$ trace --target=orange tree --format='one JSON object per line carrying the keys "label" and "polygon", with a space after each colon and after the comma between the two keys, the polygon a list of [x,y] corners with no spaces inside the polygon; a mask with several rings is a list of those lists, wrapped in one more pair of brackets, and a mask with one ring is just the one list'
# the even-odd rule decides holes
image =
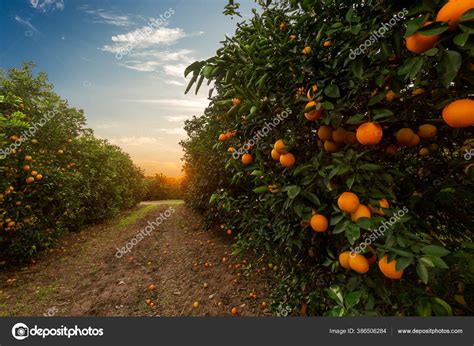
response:
{"label": "orange tree", "polygon": [[12,69],[0,75],[0,170],[0,259],[10,262],[28,259],[42,249],[49,247],[57,237],[66,231],[77,229],[84,225],[94,223],[115,215],[122,209],[131,207],[139,201],[144,191],[142,172],[134,166],[129,156],[116,147],[94,137],[91,130],[85,128],[85,118],[82,111],[71,108],[53,90],[44,74],[32,75],[29,65],[24,65],[20,70]]}
{"label": "orange tree", "polygon": [[[472,166],[469,162],[474,122],[473,94],[474,66],[472,62],[474,19],[473,1],[462,0],[398,1],[335,1],[288,0],[273,4],[269,1],[257,1],[262,10],[253,12],[252,18],[239,24],[234,37],[227,37],[213,58],[193,63],[184,72],[193,76],[186,92],[195,84],[198,90],[205,79],[215,84],[210,93],[211,103],[205,114],[186,123],[189,139],[185,141],[186,201],[202,210],[209,203],[208,221],[223,223],[238,232],[234,253],[251,250],[278,264],[273,309],[308,310],[311,314],[342,315],[460,315],[473,313],[474,255],[472,241],[474,196]],[[225,13],[238,16],[238,4],[230,1]],[[276,126],[267,125],[285,110],[286,114]]]}

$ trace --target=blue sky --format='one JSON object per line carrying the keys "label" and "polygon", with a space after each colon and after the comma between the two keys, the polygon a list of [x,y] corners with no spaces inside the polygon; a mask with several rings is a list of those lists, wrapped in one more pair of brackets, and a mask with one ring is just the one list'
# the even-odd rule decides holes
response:
{"label": "blue sky", "polygon": [[[103,1],[69,0],[13,0],[0,2],[0,68],[19,67],[24,60],[36,63],[36,71],[46,72],[57,93],[69,101],[70,105],[84,110],[90,127],[95,131],[96,135],[122,147],[148,175],[161,172],[171,176],[179,176],[181,172],[181,160],[182,152],[178,142],[186,137],[182,127],[185,119],[201,114],[207,103],[208,88],[203,88],[197,96],[193,94],[184,95],[185,81],[183,77],[184,68],[195,60],[205,59],[213,55],[226,35],[233,35],[237,20],[224,16],[222,12],[227,0],[109,0]],[[252,0],[242,0],[241,10],[244,17],[249,17],[251,8],[256,6]],[[127,45],[132,48],[129,54],[116,54],[124,51]]]}

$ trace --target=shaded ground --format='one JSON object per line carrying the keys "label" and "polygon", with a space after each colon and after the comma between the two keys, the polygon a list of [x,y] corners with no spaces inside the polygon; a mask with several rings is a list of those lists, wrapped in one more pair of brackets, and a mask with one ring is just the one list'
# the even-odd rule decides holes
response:
{"label": "shaded ground", "polygon": [[[265,306],[268,301],[266,278],[249,267],[244,259],[241,263],[229,259],[231,237],[224,230],[202,231],[199,224],[199,217],[190,211],[179,201],[162,201],[158,202],[147,202],[113,220],[65,237],[58,245],[40,258],[33,264],[0,272],[0,316],[50,315],[65,316],[91,315],[100,316],[213,316],[230,315],[233,307],[237,308],[239,315],[255,316],[269,314]],[[171,205],[176,211],[133,247],[129,253],[120,258],[116,257],[117,248],[123,247],[152,221],[156,221]],[[152,284],[157,287],[152,292],[148,287]],[[199,308],[193,307],[193,302],[199,302]]]}

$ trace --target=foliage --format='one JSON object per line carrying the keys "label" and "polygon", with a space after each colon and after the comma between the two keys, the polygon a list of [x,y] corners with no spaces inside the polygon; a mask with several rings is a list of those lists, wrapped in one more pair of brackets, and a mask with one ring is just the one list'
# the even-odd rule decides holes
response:
{"label": "foliage", "polygon": [[[93,136],[92,131],[84,127],[85,119],[82,111],[68,106],[67,102],[55,94],[45,75],[41,73],[34,77],[31,71],[31,65],[26,64],[20,69],[11,69],[0,76],[0,148],[7,153],[0,158],[0,258],[12,261],[28,259],[53,243],[55,239],[66,231],[75,230],[84,225],[95,223],[115,215],[121,210],[135,205],[144,193],[143,174],[121,149]],[[34,180],[28,184],[27,178]],[[16,138],[25,138],[21,142]]]}
{"label": "foliage", "polygon": [[179,179],[164,176],[163,174],[157,174],[153,177],[145,177],[145,188],[146,192],[143,198],[145,200],[157,200],[178,199],[182,198],[181,188]]}
{"label": "foliage", "polygon": [[[466,295],[467,303],[455,297],[473,290],[473,207],[474,209],[473,169],[469,169],[463,156],[467,143],[473,136],[473,128],[453,129],[441,120],[441,110],[449,102],[472,95],[474,76],[471,60],[474,50],[473,25],[465,21],[455,30],[448,30],[446,24],[436,23],[422,29],[428,35],[442,35],[436,46],[422,54],[413,54],[405,48],[404,37],[414,34],[426,19],[433,19],[444,2],[440,0],[422,1],[335,1],[287,0],[273,4],[269,1],[258,1],[261,11],[254,10],[252,19],[240,23],[233,37],[227,37],[214,57],[191,64],[185,71],[192,76],[187,92],[194,85],[199,89],[205,79],[214,84],[210,92],[211,103],[203,115],[185,123],[189,139],[182,144],[185,150],[185,194],[187,203],[200,210],[205,210],[207,201],[211,203],[207,221],[226,223],[226,228],[238,230],[236,253],[250,249],[281,267],[274,298],[278,306],[290,305],[295,312],[303,304],[308,304],[310,313],[317,315],[443,315],[472,313],[474,301]],[[362,242],[367,235],[405,207],[409,211],[372,244],[379,259],[385,254],[397,259],[397,269],[406,269],[401,281],[392,281],[384,277],[376,264],[364,275],[343,269],[338,262],[338,254]],[[353,132],[365,121],[374,121],[383,127],[383,140],[375,146],[343,145],[336,153],[325,152],[315,132],[323,124]],[[384,214],[355,222],[337,207],[337,198],[344,191],[356,192],[362,203],[377,207],[381,197],[391,202]],[[395,131],[406,126],[413,129],[424,123],[435,124],[438,130],[435,138],[421,141],[418,147],[403,147],[390,154],[385,149],[395,142]],[[254,158],[252,164],[244,165],[227,152],[229,145],[238,150],[282,110],[291,110],[291,115],[254,145],[250,152]],[[269,156],[276,139],[283,139],[296,158],[296,167],[283,168]],[[309,122],[304,115],[311,86],[317,86],[314,96],[325,113],[319,121]],[[329,218],[329,232],[315,233],[307,226],[313,210]],[[367,41],[372,34],[399,12],[406,17],[396,22],[383,36]],[[218,142],[219,134],[237,130],[235,137]],[[365,52],[352,59],[350,54],[366,42]],[[237,7],[232,2],[226,10],[231,16]],[[420,146],[429,148],[429,155],[420,155]],[[311,53],[302,54],[306,46],[312,47]],[[392,93],[398,97],[386,97]]]}

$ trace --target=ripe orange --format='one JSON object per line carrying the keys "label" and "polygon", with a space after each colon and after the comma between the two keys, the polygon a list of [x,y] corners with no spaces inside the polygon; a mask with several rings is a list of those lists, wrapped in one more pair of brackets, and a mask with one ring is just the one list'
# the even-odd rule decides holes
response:
{"label": "ripe orange", "polygon": [[412,96],[416,96],[421,95],[425,93],[425,89],[420,87],[420,88],[415,89],[412,93]]}
{"label": "ripe orange", "polygon": [[64,154],[64,151],[60,149],[56,152],[60,155]]}
{"label": "ripe orange", "polygon": [[346,252],[342,252],[339,256],[339,262],[342,267],[346,269],[350,269],[349,260],[351,254],[350,251],[344,251]]}
{"label": "ripe orange", "polygon": [[396,271],[396,261],[394,258],[391,262],[387,263],[388,258],[387,254],[380,259],[378,264],[380,269],[384,275],[388,278],[396,280],[401,278],[403,275],[404,270],[400,271]]}
{"label": "ripe orange", "polygon": [[337,203],[339,208],[343,211],[349,213],[351,213],[356,212],[359,207],[360,203],[359,199],[357,195],[351,192],[343,192],[338,199]]}
{"label": "ripe orange", "polygon": [[329,153],[333,153],[337,151],[339,147],[340,146],[336,143],[332,141],[329,140],[324,142],[324,147],[325,151]]}
{"label": "ripe orange", "polygon": [[430,139],[435,137],[436,135],[437,130],[435,126],[430,124],[423,124],[418,127],[418,131],[417,134],[420,138],[425,139]]}
{"label": "ripe orange", "polygon": [[361,124],[358,128],[356,132],[356,137],[360,144],[367,145],[374,145],[379,143],[382,139],[383,135],[383,131],[380,125],[373,122],[368,122]]}
{"label": "ripe orange", "polygon": [[441,8],[436,17],[436,21],[447,22],[450,28],[454,28],[460,21],[460,17],[467,11],[474,8],[474,0],[450,0]]}
{"label": "ripe orange", "polygon": [[253,160],[253,158],[251,154],[244,154],[241,159],[243,164],[246,165],[250,164]]}
{"label": "ripe orange", "polygon": [[340,144],[344,143],[346,134],[346,130],[344,128],[340,127],[332,131],[332,140],[336,143]]}
{"label": "ripe orange", "polygon": [[236,151],[234,147],[229,147],[227,151],[230,153],[234,153]]}
{"label": "ripe orange", "polygon": [[[308,112],[305,113],[305,118],[310,121],[315,121],[321,118],[321,117],[323,113],[323,109],[322,108],[320,109],[313,109]],[[315,107],[319,102],[320,101],[311,101],[306,104],[305,109],[311,107]]]}
{"label": "ripe orange", "polygon": [[369,263],[368,261],[363,255],[359,254],[349,254],[349,265],[351,269],[361,274],[368,272],[369,268]]}
{"label": "ripe orange", "polygon": [[31,174],[34,178],[36,175],[38,175],[38,172],[36,171],[32,171]]}
{"label": "ripe orange", "polygon": [[322,125],[318,130],[317,134],[319,139],[323,141],[326,141],[331,139],[332,137],[332,129],[331,127],[326,125]]}
{"label": "ripe orange", "polygon": [[305,46],[303,50],[303,54],[306,55],[307,55],[311,54],[312,50],[313,49],[309,46]]}
{"label": "ripe orange", "polygon": [[274,149],[280,153],[285,153],[287,150],[286,144],[284,143],[283,139],[280,139],[276,141],[274,145]]}
{"label": "ripe orange", "polygon": [[203,283],[203,288],[208,288],[209,286],[210,285],[206,282]]}
{"label": "ripe orange", "polygon": [[324,42],[323,45],[325,47],[331,46],[332,44],[330,40],[328,40]]}
{"label": "ripe orange", "polygon": [[149,290],[152,291],[154,291],[156,289],[156,285],[152,284],[149,285]]}
{"label": "ripe orange", "polygon": [[279,161],[280,159],[281,154],[275,149],[272,149],[271,154],[272,159],[276,161]]}
{"label": "ripe orange", "polygon": [[346,131],[345,137],[344,139],[344,143],[348,145],[351,145],[356,143],[357,141],[356,133],[351,131]]}
{"label": "ripe orange", "polygon": [[232,235],[232,230],[228,229],[227,232],[228,235]]}
{"label": "ripe orange", "polygon": [[26,183],[29,184],[33,183],[35,179],[34,177],[29,177],[26,179]]}
{"label": "ripe orange", "polygon": [[407,128],[403,128],[399,130],[398,130],[395,136],[397,140],[398,143],[403,146],[407,146],[412,142],[415,135],[415,134],[411,129]]}
{"label": "ripe orange", "polygon": [[231,310],[231,314],[234,316],[238,315],[238,311],[236,307],[233,307]]}
{"label": "ripe orange", "polygon": [[371,216],[370,209],[366,206],[362,204],[360,204],[357,210],[351,214],[351,220],[355,222],[362,218],[370,218]]}
{"label": "ripe orange", "polygon": [[385,97],[386,99],[389,103],[393,101],[394,98],[399,98],[399,95],[394,92],[393,90],[389,90],[386,95]]}
{"label": "ripe orange", "polygon": [[198,303],[197,301],[193,303],[193,308],[199,308],[199,304],[200,306],[199,301]]}
{"label": "ripe orange", "polygon": [[40,180],[44,179],[43,178],[42,174],[37,174],[35,178],[36,178],[36,180],[40,181]]}
{"label": "ripe orange", "polygon": [[38,142],[38,140],[36,139],[32,139],[31,142],[33,144],[37,144]]}
{"label": "ripe orange", "polygon": [[225,134],[220,134],[218,140],[220,141],[224,141],[228,139],[228,136]]}
{"label": "ripe orange", "polygon": [[[434,47],[436,43],[439,39],[440,35],[427,36],[421,33],[417,32],[406,39],[406,48],[411,52],[419,54],[424,52]],[[434,23],[430,21],[426,21],[423,26],[425,26]]]}
{"label": "ripe orange", "polygon": [[296,40],[297,36],[295,35],[290,35],[290,40],[292,41]]}
{"label": "ripe orange", "polygon": [[328,227],[328,221],[326,217],[320,214],[315,214],[317,215],[312,216],[311,221],[310,221],[312,229],[316,232],[323,232],[327,231]]}
{"label": "ripe orange", "polygon": [[290,167],[294,166],[296,160],[295,159],[294,155],[290,153],[285,153],[287,154],[281,154],[280,159],[280,164],[284,167],[290,168]]}
{"label": "ripe orange", "polygon": [[282,33],[287,27],[287,23],[286,22],[282,22],[281,24],[280,22],[279,28]]}
{"label": "ripe orange", "polygon": [[241,101],[239,98],[233,98],[232,101],[233,105],[237,106],[240,105]]}
{"label": "ripe orange", "polygon": [[381,208],[388,208],[389,206],[389,202],[384,198],[383,198],[379,200],[378,203],[380,207],[378,210],[377,210],[371,206],[369,206],[370,210],[374,213],[377,213],[381,215],[384,215],[383,209]]}
{"label": "ripe orange", "polygon": [[150,305],[151,303],[151,299],[146,299],[146,301],[145,301],[147,305]]}
{"label": "ripe orange", "polygon": [[25,160],[28,161],[32,161],[32,157],[28,155],[29,156],[25,156]]}
{"label": "ripe orange", "polygon": [[413,138],[412,139],[408,145],[408,147],[414,147],[419,144],[421,139],[420,138],[417,134],[414,134]]}
{"label": "ripe orange", "polygon": [[431,153],[430,152],[428,148],[421,148],[419,151],[419,155],[422,156],[427,156]]}
{"label": "ripe orange", "polygon": [[30,170],[30,166],[28,165],[24,165],[23,168],[24,171],[29,171]]}
{"label": "ripe orange", "polygon": [[468,127],[474,125],[474,101],[470,99],[459,99],[461,100],[454,101],[449,104],[445,106],[442,112],[442,116],[444,120],[450,127],[457,128],[463,128]]}

